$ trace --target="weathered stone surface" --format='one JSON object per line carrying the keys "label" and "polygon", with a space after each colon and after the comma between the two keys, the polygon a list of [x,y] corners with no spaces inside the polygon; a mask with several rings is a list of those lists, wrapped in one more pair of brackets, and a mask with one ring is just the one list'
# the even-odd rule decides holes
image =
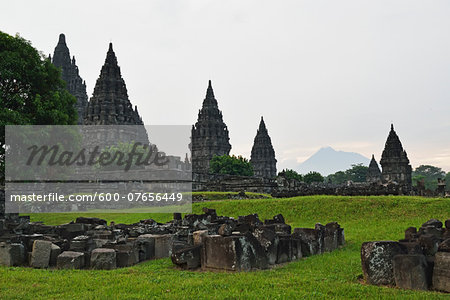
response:
{"label": "weathered stone surface", "polygon": [[137,240],[139,247],[139,260],[142,261],[152,259],[156,258],[155,257],[155,240],[153,235],[151,234],[145,234],[138,237]]}
{"label": "weathered stone surface", "polygon": [[265,251],[268,262],[271,265],[276,264],[278,251],[279,237],[273,229],[268,228],[265,226],[263,227],[259,227],[255,229],[252,233],[261,245]]}
{"label": "weathered stone surface", "polygon": [[84,267],[85,263],[85,258],[83,253],[79,252],[68,251],[64,251],[64,252],[57,256],[57,263],[56,265],[58,269],[81,269]]}
{"label": "weathered stone surface", "polygon": [[315,230],[316,229],[308,228],[295,228],[293,234],[293,236],[301,240],[302,248],[302,252],[303,256],[309,256],[319,254],[319,245],[317,239],[317,234]]}
{"label": "weathered stone surface", "polygon": [[139,253],[138,244],[133,242],[132,243],[120,244],[113,246],[116,251],[116,266],[119,267],[128,267],[133,265],[139,262],[140,261],[139,257]]}
{"label": "weathered stone surface", "polygon": [[204,243],[204,239],[208,234],[208,230],[199,230],[201,231],[197,231],[193,232],[193,241],[194,245],[200,245]]}
{"label": "weathered stone surface", "polygon": [[280,235],[279,240],[277,252],[277,258],[276,262],[277,264],[284,263],[288,262],[292,260],[292,239],[290,235]]}
{"label": "weathered stone surface", "polygon": [[33,247],[31,257],[30,266],[36,268],[45,268],[49,267],[51,251],[52,251],[52,243],[48,241],[38,240],[36,240],[33,245]]}
{"label": "weathered stone surface", "polygon": [[171,259],[174,264],[184,269],[195,269],[200,267],[201,265],[201,251],[203,246],[201,245],[198,245],[194,246],[189,246],[179,250],[174,251],[171,256]]}
{"label": "weathered stone surface", "polygon": [[88,224],[97,225],[102,225],[106,226],[107,225],[107,221],[99,218],[91,217],[78,217],[75,222],[76,223]]}
{"label": "weathered stone surface", "polygon": [[430,268],[424,255],[410,254],[401,254],[395,256],[393,260],[393,266],[395,282],[396,286],[405,289],[423,290],[427,290],[431,284],[432,274],[432,269]]}
{"label": "weathered stone surface", "polygon": [[419,237],[419,242],[423,250],[425,255],[432,256],[437,252],[438,246],[440,241],[436,236],[429,234],[424,234]]}
{"label": "weathered stone surface", "polygon": [[276,163],[275,152],[272,145],[271,140],[264,122],[263,117],[261,117],[259,128],[255,137],[253,146],[251,152],[251,157],[250,162],[254,170],[254,176],[261,177],[272,178],[276,176]]}
{"label": "weathered stone surface", "polygon": [[438,252],[435,256],[435,262],[433,272],[433,288],[440,291],[450,292],[450,252]]}
{"label": "weathered stone surface", "polygon": [[442,222],[436,219],[431,219],[427,221],[428,222],[423,223],[421,227],[427,227],[429,226],[437,228],[442,228],[443,225]]}
{"label": "weathered stone surface", "polygon": [[155,259],[170,257],[171,256],[173,241],[174,237],[170,234],[165,234],[163,235],[154,235],[155,245]]}
{"label": "weathered stone surface", "polygon": [[116,267],[116,251],[113,249],[97,248],[99,249],[94,249],[91,253],[90,263],[90,267],[94,269],[103,269],[108,270],[115,269]]}
{"label": "weathered stone surface", "polygon": [[421,245],[417,242],[404,242],[400,241],[399,243],[406,248],[407,254],[424,254]]}
{"label": "weathered stone surface", "polygon": [[410,227],[405,230],[405,240],[413,240],[417,238],[418,237],[417,234],[417,228],[415,227]]}
{"label": "weathered stone surface", "polygon": [[440,243],[438,247],[438,252],[450,252],[450,238],[448,239],[447,239]]}
{"label": "weathered stone surface", "polygon": [[24,264],[25,262],[25,249],[23,245],[14,243],[12,244],[1,242],[0,245],[0,265],[7,266],[20,266]]}
{"label": "weathered stone surface", "polygon": [[219,227],[218,232],[218,234],[224,236],[230,236],[232,234],[233,228],[228,224],[223,224]]}
{"label": "weathered stone surface", "polygon": [[54,244],[52,244],[51,247],[50,255],[49,266],[56,266],[57,264],[57,258],[61,253],[62,252],[60,247]]}
{"label": "weathered stone surface", "polygon": [[366,283],[377,285],[394,285],[393,259],[397,254],[406,254],[406,249],[397,242],[391,241],[377,241],[375,242],[366,242],[362,244],[361,251],[361,257],[362,269]]}
{"label": "weathered stone surface", "polygon": [[241,236],[231,236],[225,237],[218,235],[213,235],[205,237],[205,248],[206,256],[204,262],[203,268],[218,269],[233,271],[243,271],[257,268],[260,269],[264,269],[268,267],[268,265],[264,250],[262,247],[253,235]]}

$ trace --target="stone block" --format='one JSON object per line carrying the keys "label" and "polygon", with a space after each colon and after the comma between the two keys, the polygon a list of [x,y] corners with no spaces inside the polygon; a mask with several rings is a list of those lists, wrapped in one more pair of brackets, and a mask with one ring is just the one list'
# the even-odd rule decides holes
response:
{"label": "stone block", "polygon": [[366,242],[362,244],[361,251],[361,259],[363,275],[368,284],[379,285],[394,285],[395,283],[393,268],[393,257],[400,254],[406,254],[406,249],[400,243],[392,241],[376,241],[374,242]]}
{"label": "stone block", "polygon": [[7,266],[19,266],[24,265],[26,258],[26,254],[24,246],[21,244],[12,243],[12,244],[1,242],[0,245],[0,265]]}
{"label": "stone block", "polygon": [[419,237],[419,242],[422,248],[425,255],[430,256],[434,256],[437,251],[440,241],[436,236],[429,234],[424,234]]}
{"label": "stone block", "polygon": [[49,267],[50,259],[51,252],[53,244],[49,241],[40,240],[36,240],[33,244],[32,252],[31,257],[30,266],[36,268],[45,268]]}
{"label": "stone block", "polygon": [[172,249],[173,241],[174,238],[172,234],[166,234],[162,235],[154,235],[155,243],[155,259],[170,257],[172,253]]}
{"label": "stone block", "polygon": [[53,266],[52,267],[57,265],[57,258],[61,253],[62,252],[60,247],[54,244],[51,245],[50,257],[49,266]]}
{"label": "stone block", "polygon": [[447,219],[445,222],[445,227],[448,229],[450,229],[450,219]]}
{"label": "stone block", "polygon": [[114,249],[98,248],[99,249],[94,249],[91,253],[90,263],[90,267],[94,269],[101,269],[108,270],[115,269],[116,267],[116,252]]}
{"label": "stone block", "polygon": [[106,226],[107,225],[107,221],[102,219],[91,217],[93,218],[87,217],[78,217],[75,222],[76,223],[86,224],[97,225],[102,225]]}
{"label": "stone block", "polygon": [[275,231],[265,226],[262,226],[255,229],[252,233],[261,245],[265,251],[268,262],[271,265],[275,264],[277,260],[278,246],[279,242],[279,238]]}
{"label": "stone block", "polygon": [[421,245],[420,246],[419,242],[411,242],[407,241],[409,242],[399,242],[400,244],[406,248],[407,254],[423,254],[423,251]]}
{"label": "stone block", "polygon": [[201,231],[197,231],[193,232],[193,241],[194,245],[200,245],[204,243],[204,239],[207,235],[208,237],[208,230],[199,230]]}
{"label": "stone block", "polygon": [[218,234],[224,236],[230,236],[232,234],[233,228],[228,224],[223,224],[219,227],[218,232]]}
{"label": "stone block", "polygon": [[301,259],[303,255],[302,254],[302,244],[300,239],[293,237],[292,238],[292,260],[296,260]]}
{"label": "stone block", "polygon": [[205,238],[205,252],[206,256],[202,267],[206,269],[217,269],[233,271],[245,271],[255,269],[266,269],[268,265],[264,250],[257,240],[253,235],[249,234],[244,236],[229,236],[225,237],[218,235],[210,235]]}
{"label": "stone block", "polygon": [[116,251],[116,266],[119,267],[128,267],[138,263],[140,261],[138,243],[132,243],[120,244],[113,246]]}
{"label": "stone block", "polygon": [[302,248],[302,255],[305,256],[309,256],[314,255],[319,253],[319,245],[317,239],[317,233],[315,229],[309,228],[295,228],[293,234],[294,237],[299,239],[301,240]]}
{"label": "stone block", "polygon": [[435,256],[435,262],[433,272],[433,288],[440,291],[448,292],[450,293],[450,252],[438,252]]}
{"label": "stone block", "polygon": [[417,238],[418,237],[417,234],[417,228],[415,227],[410,227],[405,230],[405,240],[413,240]]}
{"label": "stone block", "polygon": [[146,234],[142,235],[137,238],[137,242],[139,246],[139,260],[141,261],[153,259],[155,258],[155,240],[153,235],[151,234]]}
{"label": "stone block", "polygon": [[64,251],[57,257],[57,261],[56,265],[58,269],[81,269],[84,267],[85,263],[85,258],[84,253],[78,252],[68,251]]}
{"label": "stone block", "polygon": [[450,252],[450,238],[448,239],[447,239],[442,242],[438,245],[438,252]]}
{"label": "stone block", "polygon": [[201,267],[201,255],[202,245],[198,245],[194,246],[188,246],[184,248],[174,251],[171,256],[171,259],[174,264],[184,269],[195,269]]}
{"label": "stone block", "polygon": [[436,219],[431,219],[427,221],[428,222],[423,223],[421,227],[425,227],[430,226],[438,228],[442,228],[443,225],[442,222]]}
{"label": "stone block", "polygon": [[404,289],[423,290],[427,290],[431,284],[432,274],[432,270],[428,264],[425,256],[420,254],[402,254],[394,256],[393,263],[394,277],[396,286]]}
{"label": "stone block", "polygon": [[290,235],[279,235],[279,240],[277,252],[277,258],[276,262],[277,264],[289,262],[292,260],[292,239]]}

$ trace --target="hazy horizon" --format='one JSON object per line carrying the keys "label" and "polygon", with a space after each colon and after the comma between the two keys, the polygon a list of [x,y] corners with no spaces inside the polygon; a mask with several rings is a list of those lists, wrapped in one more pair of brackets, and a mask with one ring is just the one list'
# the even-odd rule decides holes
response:
{"label": "hazy horizon", "polygon": [[450,41],[448,37],[450,2],[442,1],[425,2],[421,1],[274,1],[258,0],[238,1],[182,0],[134,1],[126,4],[122,1],[32,1],[18,0],[3,5],[8,8],[0,11],[2,23],[0,30],[12,35],[18,33],[46,55],[53,54],[60,33],[64,33],[71,55],[75,55],[81,76],[86,82],[89,99],[104,62],[109,42],[112,41],[132,105],[136,105],[146,125],[195,124],[210,78],[226,124],[230,132],[231,153],[249,157],[260,118],[264,117],[278,160],[277,169],[294,168],[321,148],[329,146],[339,151],[354,152],[379,160],[392,122],[414,168],[429,163],[450,172]]}

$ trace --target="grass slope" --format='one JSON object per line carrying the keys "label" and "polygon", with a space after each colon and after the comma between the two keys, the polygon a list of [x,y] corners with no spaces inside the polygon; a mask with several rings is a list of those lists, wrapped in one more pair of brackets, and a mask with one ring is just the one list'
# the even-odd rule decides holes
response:
{"label": "grass slope", "polygon": [[[80,299],[91,298],[133,299],[138,298],[168,298],[172,299],[197,298],[218,298],[285,299],[318,297],[323,298],[387,298],[448,299],[448,295],[434,292],[422,292],[401,290],[396,288],[378,287],[361,284],[360,247],[363,241],[397,239],[403,238],[403,231],[410,226],[419,226],[428,219],[433,218],[444,220],[450,218],[450,200],[413,197],[352,197],[312,196],[284,199],[231,200],[193,203],[193,211],[198,214],[204,206],[217,209],[218,214],[236,217],[243,214],[258,213],[261,219],[270,218],[279,213],[284,215],[287,223],[295,227],[312,227],[318,222],[324,224],[331,221],[337,221],[344,227],[347,243],[345,247],[334,252],[307,258],[268,270],[262,271],[237,273],[215,272],[198,272],[182,271],[175,269],[169,259],[150,261],[128,268],[106,271],[82,270],[36,270],[28,268],[0,268],[0,298],[76,298]],[[110,221],[129,223],[149,218],[162,222],[170,220],[172,216],[168,214],[140,214],[95,215]],[[76,214],[38,214],[31,217],[33,221],[43,221],[48,224],[59,224],[76,219]]]}

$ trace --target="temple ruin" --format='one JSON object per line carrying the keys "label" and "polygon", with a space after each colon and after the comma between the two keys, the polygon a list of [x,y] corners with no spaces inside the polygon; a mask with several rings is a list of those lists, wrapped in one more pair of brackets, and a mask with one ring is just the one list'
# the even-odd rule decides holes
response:
{"label": "temple ruin", "polygon": [[192,165],[192,171],[195,173],[210,173],[209,164],[210,160],[215,156],[228,155],[231,149],[231,146],[229,142],[229,133],[226,125],[223,120],[222,113],[219,109],[217,100],[215,98],[213,89],[210,79],[208,86],[206,96],[203,102],[202,108],[199,112],[197,122],[192,127],[191,141]]}
{"label": "temple ruin", "polygon": [[55,66],[61,69],[61,73],[62,79],[66,82],[66,86],[69,93],[76,97],[77,101],[76,105],[76,109],[78,114],[78,119],[77,124],[82,125],[86,108],[88,101],[88,97],[86,91],[86,84],[84,80],[80,77],[78,68],[76,64],[75,55],[71,60],[69,50],[66,44],[65,36],[64,34],[60,34],[58,43],[54,50],[52,62]]}
{"label": "temple ruin", "polygon": [[252,166],[254,171],[254,175],[258,177],[273,178],[277,175],[276,168],[276,163],[275,152],[272,145],[271,139],[268,132],[262,116],[261,119],[254,142],[251,152],[251,157],[250,162]]}

